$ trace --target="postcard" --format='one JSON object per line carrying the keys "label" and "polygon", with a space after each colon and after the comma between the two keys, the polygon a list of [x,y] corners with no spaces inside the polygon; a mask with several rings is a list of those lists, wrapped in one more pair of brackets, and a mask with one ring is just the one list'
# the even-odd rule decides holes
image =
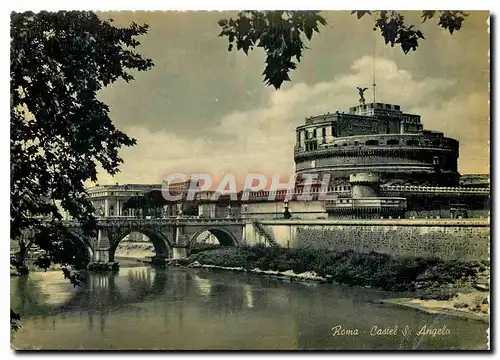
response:
{"label": "postcard", "polygon": [[275,11],[72,11],[12,12],[11,17],[10,143],[11,183],[10,302],[12,350],[331,350],[489,350],[490,304],[490,32],[488,11]]}

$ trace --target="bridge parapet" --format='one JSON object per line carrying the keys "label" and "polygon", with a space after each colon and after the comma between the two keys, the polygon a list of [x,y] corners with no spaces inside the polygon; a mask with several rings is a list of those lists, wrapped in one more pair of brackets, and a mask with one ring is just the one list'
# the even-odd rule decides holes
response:
{"label": "bridge parapet", "polygon": [[192,226],[201,225],[216,225],[239,224],[244,224],[246,219],[240,218],[152,218],[148,219],[131,217],[101,217],[96,219],[99,227],[117,226],[121,225],[128,226],[132,224],[143,225],[148,225],[152,226],[157,225],[176,225],[185,226],[194,225]]}

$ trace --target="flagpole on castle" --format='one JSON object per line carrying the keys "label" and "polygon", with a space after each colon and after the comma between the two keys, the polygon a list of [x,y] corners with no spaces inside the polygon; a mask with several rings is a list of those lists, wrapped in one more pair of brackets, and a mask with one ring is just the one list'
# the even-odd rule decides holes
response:
{"label": "flagpole on castle", "polygon": [[376,99],[376,86],[375,69],[376,51],[375,52],[376,36],[376,31],[374,31],[373,44],[372,51],[373,49],[372,66],[372,76],[373,84],[372,82],[373,90],[373,103],[375,107]]}

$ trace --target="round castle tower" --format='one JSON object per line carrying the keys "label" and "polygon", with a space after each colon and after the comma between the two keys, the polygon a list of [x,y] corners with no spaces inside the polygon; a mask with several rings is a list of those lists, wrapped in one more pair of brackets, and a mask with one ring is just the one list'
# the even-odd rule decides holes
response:
{"label": "round castle tower", "polygon": [[351,185],[351,197],[355,199],[371,197],[379,197],[379,190],[380,178],[377,174],[371,173],[357,173],[349,175],[349,181]]}

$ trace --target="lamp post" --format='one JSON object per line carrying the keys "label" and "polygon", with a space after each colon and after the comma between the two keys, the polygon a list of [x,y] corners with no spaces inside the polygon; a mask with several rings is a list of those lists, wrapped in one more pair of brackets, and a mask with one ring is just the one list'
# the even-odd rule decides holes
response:
{"label": "lamp post", "polygon": [[285,199],[284,202],[284,210],[283,214],[285,219],[289,219],[291,218],[291,214],[289,210],[289,203],[288,199]]}

